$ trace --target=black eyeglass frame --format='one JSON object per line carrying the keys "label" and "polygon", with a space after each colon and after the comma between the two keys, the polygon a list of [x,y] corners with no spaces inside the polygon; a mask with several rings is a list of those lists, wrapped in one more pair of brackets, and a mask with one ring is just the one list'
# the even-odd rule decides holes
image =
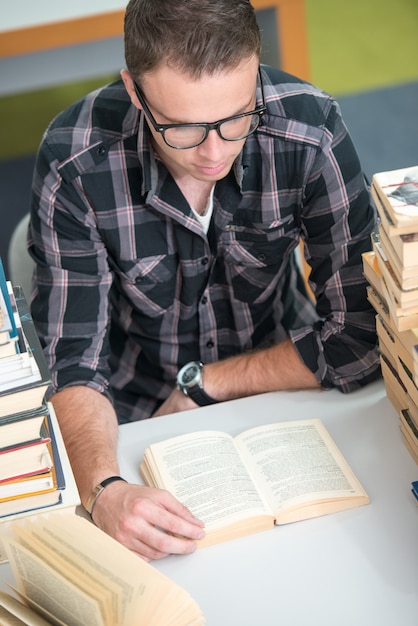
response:
{"label": "black eyeglass frame", "polygon": [[[147,117],[151,123],[155,131],[160,133],[166,145],[172,148],[181,150],[194,148],[202,144],[206,139],[211,130],[216,130],[219,136],[226,141],[239,141],[249,136],[255,132],[259,126],[263,116],[267,111],[267,109],[264,92],[264,87],[260,67],[258,73],[261,88],[262,100],[262,105],[257,106],[254,110],[222,119],[212,123],[187,123],[159,124],[155,119],[146,102],[144,95],[134,79],[133,83],[136,95]],[[165,136],[165,131],[174,128],[190,128],[195,127],[205,128],[205,133],[202,139],[197,143],[190,146],[175,146],[168,142]],[[259,115],[259,120],[257,126],[247,134],[233,139],[225,138],[221,133],[220,127],[223,123],[255,115]]]}

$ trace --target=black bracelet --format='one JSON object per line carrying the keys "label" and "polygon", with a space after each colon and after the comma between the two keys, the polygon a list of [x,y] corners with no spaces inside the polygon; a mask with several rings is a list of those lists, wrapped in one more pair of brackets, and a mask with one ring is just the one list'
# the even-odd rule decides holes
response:
{"label": "black bracelet", "polygon": [[93,511],[97,500],[99,496],[106,487],[113,482],[120,481],[127,482],[125,479],[119,476],[111,476],[104,480],[95,487],[86,504],[85,508],[92,518]]}

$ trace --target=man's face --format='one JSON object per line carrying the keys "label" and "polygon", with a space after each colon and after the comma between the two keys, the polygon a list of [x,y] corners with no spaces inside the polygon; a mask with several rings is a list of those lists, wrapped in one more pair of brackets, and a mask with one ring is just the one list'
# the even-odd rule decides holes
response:
{"label": "man's face", "polygon": [[[204,75],[197,80],[193,80],[187,75],[164,65],[145,76],[142,82],[142,89],[145,100],[157,123],[166,124],[212,122],[253,110],[256,103],[256,90],[258,66],[258,59],[254,57],[243,61],[233,70],[223,71],[213,75]],[[225,178],[246,140],[224,141],[215,130],[211,130],[203,143],[196,147],[183,150],[172,148],[165,143],[161,134],[155,130],[149,122],[155,149],[161,159],[175,178],[189,176],[200,181],[213,182]],[[129,82],[129,74],[121,74],[135,107],[142,108]]]}

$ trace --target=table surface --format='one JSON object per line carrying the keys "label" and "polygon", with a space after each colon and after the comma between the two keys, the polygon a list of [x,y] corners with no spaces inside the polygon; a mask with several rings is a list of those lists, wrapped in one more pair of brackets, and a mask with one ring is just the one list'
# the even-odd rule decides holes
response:
{"label": "table surface", "polygon": [[383,382],[379,381],[355,393],[344,395],[337,391],[278,392],[225,403],[188,412],[120,427],[120,453],[123,475],[132,481],[141,482],[138,469],[145,447],[155,441],[193,430],[217,429],[236,434],[252,426],[276,421],[320,417],[370,496],[370,505],[349,511],[283,526],[261,533],[203,549],[186,557],[172,556],[155,563],[156,567],[189,591],[202,608],[209,626],[294,626],[314,625],[327,626],[377,625],[382,626],[418,626],[418,508],[410,490],[412,480],[418,479],[418,468],[405,447],[400,433],[398,415],[386,396]]}
{"label": "table surface", "polygon": [[[120,427],[121,474],[133,482],[141,482],[138,469],[145,447],[156,441],[194,430],[218,429],[236,434],[252,426],[291,419],[320,417],[370,496],[371,505],[327,516],[274,528],[264,532],[199,550],[189,556],[171,556],[153,563],[156,567],[186,589],[200,605],[209,626],[317,626],[418,626],[418,508],[410,490],[412,481],[418,479],[418,468],[403,444],[397,413],[387,398],[383,383],[379,381],[347,396],[337,391],[308,391],[271,393],[126,425]],[[0,569],[0,578],[11,580],[10,568],[4,564]]]}

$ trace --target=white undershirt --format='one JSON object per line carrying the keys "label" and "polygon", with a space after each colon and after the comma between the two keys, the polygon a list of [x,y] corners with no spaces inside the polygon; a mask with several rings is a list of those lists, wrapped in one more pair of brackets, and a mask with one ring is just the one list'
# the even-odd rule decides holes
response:
{"label": "white undershirt", "polygon": [[204,212],[201,214],[197,212],[191,207],[194,215],[195,215],[204,230],[205,234],[208,232],[213,211],[213,202],[214,186],[213,186],[210,193]]}

